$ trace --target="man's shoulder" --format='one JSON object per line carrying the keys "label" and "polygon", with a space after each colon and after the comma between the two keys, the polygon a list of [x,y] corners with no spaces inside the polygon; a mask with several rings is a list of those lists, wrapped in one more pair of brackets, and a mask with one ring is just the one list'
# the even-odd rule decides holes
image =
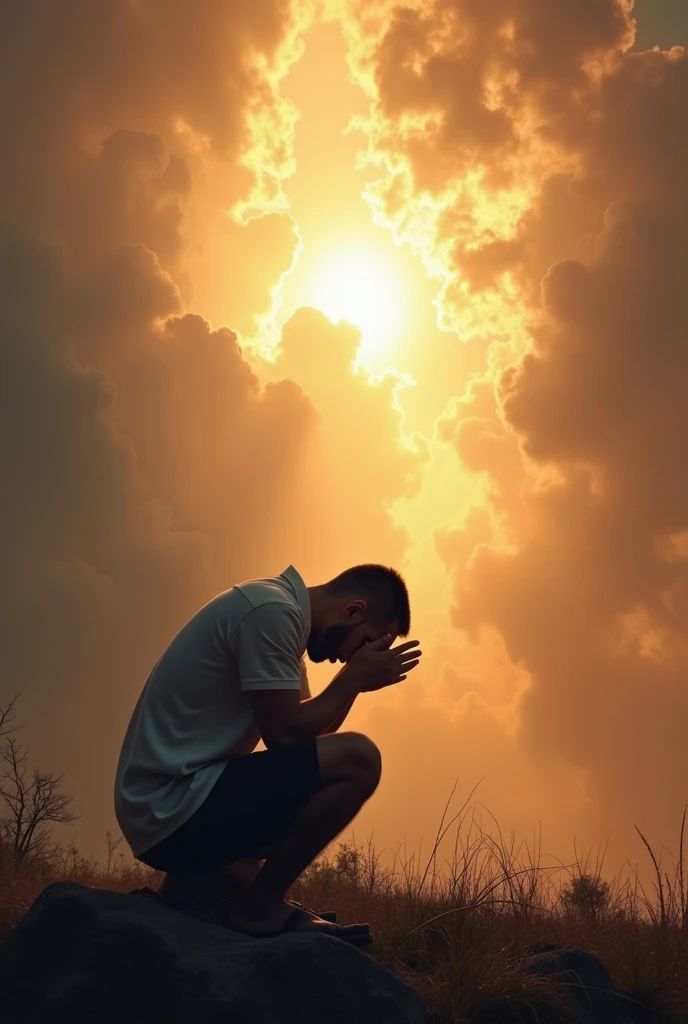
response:
{"label": "man's shoulder", "polygon": [[217,596],[197,614],[221,623],[222,634],[232,647],[240,635],[248,632],[293,635],[295,642],[305,649],[310,624],[303,607],[290,582],[284,575],[277,577],[253,578],[236,584]]}
{"label": "man's shoulder", "polygon": [[233,585],[231,588],[218,594],[204,605],[188,623],[187,628],[197,621],[219,620],[224,624],[224,629],[231,631],[249,614],[259,609],[262,616],[292,617],[297,621],[303,617],[299,604],[288,586],[280,586],[277,580],[270,578],[264,579],[253,579]]}
{"label": "man's shoulder", "polygon": [[250,625],[262,632],[293,633],[304,647],[308,631],[302,608],[287,581],[281,578],[252,579],[233,587],[241,602],[240,606],[235,605],[232,616],[232,626],[235,627],[241,623],[243,628]]}
{"label": "man's shoulder", "polygon": [[239,585],[244,600],[243,611],[234,615],[229,635],[230,648],[242,647],[248,650],[252,647],[264,645],[269,640],[290,650],[298,650],[302,656],[306,649],[308,629],[302,611],[295,597],[279,586],[271,586],[272,580],[252,580]]}
{"label": "man's shoulder", "polygon": [[268,577],[270,578],[252,579],[235,585],[232,589],[242,595],[250,609],[271,605],[283,606],[287,608],[298,609],[298,603],[287,581],[280,577]]}

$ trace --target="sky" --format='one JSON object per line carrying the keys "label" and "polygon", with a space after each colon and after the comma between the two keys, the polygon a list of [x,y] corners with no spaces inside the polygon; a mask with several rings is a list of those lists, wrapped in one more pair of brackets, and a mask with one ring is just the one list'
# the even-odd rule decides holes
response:
{"label": "sky", "polygon": [[[684,383],[688,369],[688,122],[688,8],[677,0],[440,0],[337,2],[187,0],[31,0],[5,9],[0,40],[0,106],[7,158],[0,166],[0,404],[3,480],[0,699],[20,694],[18,713],[33,760],[63,776],[79,819],[59,836],[98,856],[106,829],[115,830],[112,781],[124,730],[149,671],[175,632],[200,605],[235,582],[296,566],[311,586],[360,561],[385,562],[405,574],[412,599],[412,636],[422,641],[424,662],[401,686],[360,698],[347,723],[373,737],[383,754],[383,782],[354,825],[381,850],[428,850],[453,787],[455,810],[468,798],[485,827],[520,836],[557,859],[607,845],[608,871],[644,859],[634,827],[674,852],[688,792],[685,726],[688,704],[688,427]],[[329,681],[325,665],[308,670],[316,693]]]}

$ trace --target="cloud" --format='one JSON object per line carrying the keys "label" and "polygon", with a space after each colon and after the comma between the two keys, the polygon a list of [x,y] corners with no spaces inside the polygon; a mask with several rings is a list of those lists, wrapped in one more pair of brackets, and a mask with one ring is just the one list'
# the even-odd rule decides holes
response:
{"label": "cloud", "polygon": [[[300,558],[306,566],[319,564],[320,570],[335,576],[338,566],[354,561],[384,561],[397,564],[403,557],[408,538],[402,528],[392,520],[391,510],[394,500],[417,493],[428,457],[428,443],[418,434],[408,436],[404,430],[403,415],[397,396],[405,382],[392,370],[376,379],[355,361],[361,335],[356,328],[343,322],[335,326],[319,311],[301,307],[284,325],[278,356],[271,368],[262,364],[261,375],[278,378],[283,375],[298,381],[307,393],[318,416],[319,428],[312,436],[308,456],[303,465],[307,475],[303,482],[309,497],[303,501],[301,524],[293,539]],[[318,535],[318,553],[313,548],[312,537]]]}
{"label": "cloud", "polygon": [[[688,494],[680,467],[685,464],[688,432],[681,382],[687,372],[685,299],[682,282],[688,257],[684,198],[677,194],[672,218],[642,202],[610,206],[594,259],[588,267],[570,260],[553,265],[542,285],[547,320],[538,333],[535,351],[502,381],[505,418],[522,436],[526,453],[540,462],[553,462],[564,476],[561,484],[531,498],[538,530],[515,559],[503,559],[487,553],[470,575],[477,586],[471,607],[489,607],[490,620],[499,622],[511,649],[530,664],[537,682],[525,714],[532,741],[557,745],[575,759],[594,767],[599,799],[627,817],[641,810],[665,827],[684,797],[681,775],[682,741],[672,724],[685,715],[688,695],[684,682],[688,651],[688,623],[683,606],[671,599],[686,588],[686,561],[663,556],[662,541],[686,529]],[[509,593],[523,595],[518,613],[506,609]]]}
{"label": "cloud", "polygon": [[97,11],[75,0],[60,6],[36,2],[12,10],[0,45],[4,139],[13,156],[0,169],[0,251],[1,462],[5,492],[0,533],[5,579],[0,669],[3,696],[20,691],[29,747],[42,765],[66,774],[66,787],[75,797],[77,841],[91,851],[112,821],[111,780],[127,720],[150,668],[174,632],[206,600],[242,578],[276,573],[293,561],[312,582],[366,557],[401,558],[407,540],[388,510],[393,499],[417,488],[426,456],[421,440],[404,438],[396,376],[373,381],[352,366],[359,336],[310,310],[299,310],[285,326],[281,354],[274,366],[250,359],[241,339],[272,304],[272,291],[292,260],[299,234],[285,210],[280,181],[290,170],[294,109],[279,96],[278,81],[299,51],[296,31],[306,8],[281,2],[244,5],[108,1]]}
{"label": "cloud", "polygon": [[[458,389],[437,422],[437,440],[454,448],[463,477],[474,475],[472,508],[458,507],[453,521],[435,524],[436,546],[455,582],[452,623],[473,645],[491,629],[504,641],[512,665],[527,671],[531,683],[516,699],[518,750],[548,761],[557,774],[569,766],[587,780],[578,820],[596,837],[637,820],[668,842],[673,837],[685,802],[680,727],[686,713],[686,538],[688,499],[684,483],[685,447],[686,306],[688,137],[683,114],[688,93],[688,61],[682,47],[632,54],[631,4],[614,1],[578,4],[438,2],[345,16],[354,70],[371,97],[371,115],[365,125],[370,163],[378,169],[368,193],[373,215],[419,251],[440,280],[440,318],[463,342],[488,345],[484,368]],[[509,761],[505,744],[494,743],[494,764]]]}
{"label": "cloud", "polygon": [[[104,374],[78,365],[71,350],[69,329],[72,282],[64,245],[33,233],[4,232],[0,241],[4,272],[0,281],[0,358],[2,362],[2,470],[5,492],[0,533],[4,566],[2,667],[3,693],[23,693],[23,711],[42,740],[42,756],[75,768],[70,749],[84,756],[101,714],[117,705],[123,676],[152,656],[171,620],[178,619],[201,594],[209,555],[207,540],[196,532],[171,529],[170,513],[140,472],[132,442],[113,427],[111,415],[115,392]],[[93,768],[102,783],[102,762]]]}
{"label": "cloud", "polygon": [[[204,275],[201,296],[210,314],[229,313],[222,299],[231,288],[232,267],[246,267],[246,246],[219,241],[219,226],[245,203],[255,203],[264,211],[286,208],[280,182],[292,169],[291,139],[296,111],[279,93],[279,80],[299,53],[299,30],[308,8],[282,0],[251,4],[228,4],[215,0],[191,7],[182,0],[105,0],[96,9],[81,0],[68,0],[57,9],[49,0],[32,0],[9,11],[0,46],[0,116],[5,144],[13,155],[0,169],[0,219],[53,225],[69,245],[75,260],[87,263],[108,247],[140,243],[154,251],[162,267],[173,275],[186,303],[194,300],[195,278]],[[284,247],[282,225],[273,217],[271,246]],[[226,271],[208,280],[207,261],[217,257]],[[258,261],[257,245],[250,245],[249,263]],[[266,283],[263,308],[268,308],[271,281]],[[252,310],[243,308],[241,317],[249,322]]]}
{"label": "cloud", "polygon": [[[646,115],[648,95],[625,107],[641,120],[618,131],[625,111],[615,82],[607,93],[609,132],[643,149],[645,174],[624,171],[624,148],[613,150],[621,165],[615,173],[610,149],[588,142],[591,166],[605,168],[611,192],[615,182],[626,199],[609,204],[589,261],[563,259],[550,267],[542,283],[544,317],[533,333],[533,350],[501,378],[497,389],[505,422],[505,441],[512,429],[521,440],[525,457],[556,472],[558,481],[528,488],[528,525],[521,524],[518,554],[503,554],[487,546],[478,547],[458,587],[457,625],[485,620],[498,627],[513,658],[529,666],[535,684],[522,705],[524,741],[590,769],[598,825],[639,820],[667,838],[686,799],[682,778],[683,739],[674,724],[685,717],[688,694],[684,683],[688,650],[688,621],[685,616],[686,561],[663,556],[668,540],[685,532],[688,510],[684,473],[688,432],[681,383],[686,374],[686,310],[683,283],[688,257],[686,192],[678,182],[687,170],[688,142],[676,119],[668,142]],[[658,116],[667,92],[670,108],[676,92],[685,94],[683,60],[649,54],[634,59],[636,74],[624,77],[629,88],[637,91],[651,64]],[[498,457],[485,450],[482,468],[500,477]],[[456,424],[457,446],[461,450],[463,424]],[[683,153],[675,141],[683,135]]]}

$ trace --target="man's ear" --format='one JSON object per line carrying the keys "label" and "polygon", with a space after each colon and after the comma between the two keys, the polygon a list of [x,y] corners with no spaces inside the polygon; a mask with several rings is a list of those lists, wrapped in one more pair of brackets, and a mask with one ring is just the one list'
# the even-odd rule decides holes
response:
{"label": "man's ear", "polygon": [[352,619],[357,616],[360,616],[360,621],[363,621],[367,607],[367,602],[362,599],[355,599],[346,606],[345,613],[347,619]]}

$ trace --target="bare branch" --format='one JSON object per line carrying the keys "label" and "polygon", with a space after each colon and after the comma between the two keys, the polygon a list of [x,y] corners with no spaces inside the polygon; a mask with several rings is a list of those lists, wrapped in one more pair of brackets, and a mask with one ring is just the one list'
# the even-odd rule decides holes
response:
{"label": "bare branch", "polygon": [[15,863],[19,863],[29,854],[40,854],[46,851],[53,823],[72,823],[78,817],[68,810],[73,798],[60,792],[63,776],[55,776],[36,767],[29,777],[27,767],[27,753],[14,737],[10,736],[0,749],[0,800],[5,804],[5,814],[0,816],[0,834],[13,847]]}
{"label": "bare branch", "polygon": [[12,724],[15,717],[15,708],[19,695],[15,695],[5,708],[0,708],[0,738],[17,731],[19,727]]}

